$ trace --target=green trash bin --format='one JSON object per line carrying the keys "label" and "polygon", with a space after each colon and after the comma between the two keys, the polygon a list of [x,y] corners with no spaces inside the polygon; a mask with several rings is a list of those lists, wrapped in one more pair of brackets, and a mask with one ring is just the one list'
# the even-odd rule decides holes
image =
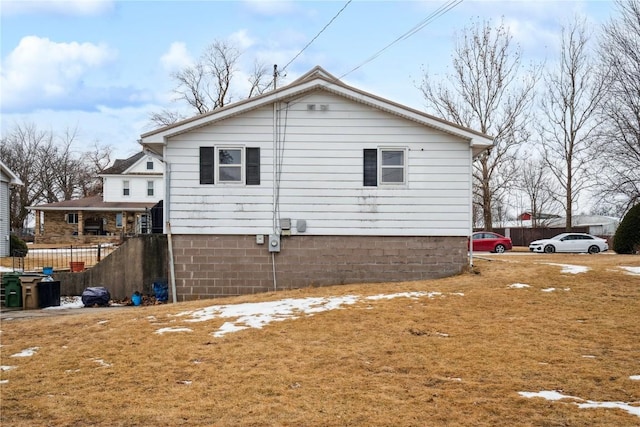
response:
{"label": "green trash bin", "polygon": [[22,307],[22,291],[20,277],[20,273],[7,272],[3,274],[2,281],[2,285],[4,289],[5,301],[5,306],[8,308]]}

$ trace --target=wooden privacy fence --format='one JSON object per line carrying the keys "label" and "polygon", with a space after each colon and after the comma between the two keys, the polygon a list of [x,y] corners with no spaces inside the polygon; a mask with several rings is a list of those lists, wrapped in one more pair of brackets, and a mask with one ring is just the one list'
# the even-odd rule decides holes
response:
{"label": "wooden privacy fence", "polygon": [[[529,228],[514,228],[511,227],[507,228],[493,228],[494,232],[510,237],[514,246],[528,246],[532,241],[542,239],[550,238],[562,233],[567,232],[566,228],[562,227],[555,227],[551,228],[547,227]],[[590,232],[588,227],[573,227],[569,232],[586,233]]]}
{"label": "wooden privacy fence", "polygon": [[26,254],[20,251],[14,251],[12,258],[12,267],[14,271],[34,272],[51,274],[50,268],[53,271],[80,271],[93,266],[116,249],[117,245],[107,244],[78,246],[72,245],[63,247],[47,248],[30,248]]}

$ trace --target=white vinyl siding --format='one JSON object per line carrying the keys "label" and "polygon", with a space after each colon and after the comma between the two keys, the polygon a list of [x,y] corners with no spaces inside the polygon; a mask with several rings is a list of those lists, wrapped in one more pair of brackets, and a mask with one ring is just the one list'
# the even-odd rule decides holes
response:
{"label": "white vinyl siding", "polygon": [[10,193],[9,186],[9,178],[5,177],[4,173],[0,172],[0,257],[10,256],[9,236],[10,232],[10,215],[9,198]]}
{"label": "white vinyl siding", "polygon": [[[279,147],[281,169],[277,175],[280,181],[279,198],[279,216],[292,219],[292,234],[296,234],[296,220],[306,220],[306,235],[467,236],[470,222],[470,158],[468,141],[397,116],[324,92],[318,92],[291,103],[279,131],[285,142]],[[269,106],[251,111],[224,121],[169,138],[165,150],[165,157],[171,163],[170,202],[168,208],[173,232],[177,234],[268,234],[272,228],[273,220],[274,178],[273,108]],[[204,146],[231,147],[239,145],[260,148],[261,184],[256,186],[200,185],[198,168],[199,148]],[[363,149],[401,149],[404,153],[404,185],[363,186]],[[309,103],[327,106],[326,110],[307,111]]]}

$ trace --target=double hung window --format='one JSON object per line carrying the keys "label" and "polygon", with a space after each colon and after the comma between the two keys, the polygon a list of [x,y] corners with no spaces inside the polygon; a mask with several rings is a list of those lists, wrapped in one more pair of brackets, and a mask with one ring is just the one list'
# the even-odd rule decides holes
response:
{"label": "double hung window", "polygon": [[200,171],[200,184],[235,184],[256,185],[260,185],[260,149],[249,147],[200,147],[200,156],[199,161]]}
{"label": "double hung window", "polygon": [[363,156],[363,186],[392,185],[401,185],[406,183],[406,156],[407,150],[403,148],[380,148],[376,149],[364,149]]}

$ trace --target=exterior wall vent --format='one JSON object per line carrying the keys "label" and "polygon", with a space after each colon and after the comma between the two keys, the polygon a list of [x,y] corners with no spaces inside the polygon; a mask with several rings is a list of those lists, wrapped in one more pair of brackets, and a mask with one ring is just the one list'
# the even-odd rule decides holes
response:
{"label": "exterior wall vent", "polygon": [[323,111],[328,111],[329,107],[329,105],[325,104],[321,104],[320,106],[320,110]]}
{"label": "exterior wall vent", "polygon": [[316,109],[316,105],[314,104],[307,104],[307,110],[310,111],[315,111]]}

